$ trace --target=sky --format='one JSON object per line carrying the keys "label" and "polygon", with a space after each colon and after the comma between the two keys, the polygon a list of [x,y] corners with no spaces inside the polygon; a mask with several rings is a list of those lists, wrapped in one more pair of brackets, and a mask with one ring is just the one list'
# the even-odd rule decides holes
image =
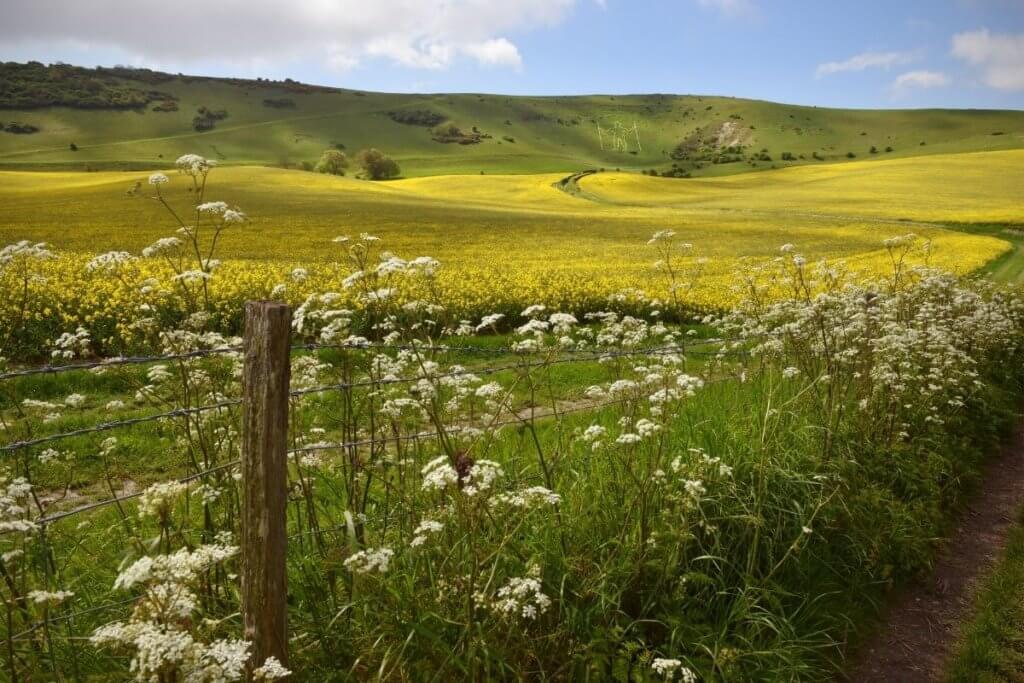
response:
{"label": "sky", "polygon": [[123,64],[191,74],[284,79],[364,90],[398,92],[480,92],[535,95],[658,93],[724,95],[821,106],[884,108],[953,107],[1024,109],[1024,0],[287,0],[177,0],[173,4],[120,0],[0,0],[0,61],[60,61],[86,66]]}

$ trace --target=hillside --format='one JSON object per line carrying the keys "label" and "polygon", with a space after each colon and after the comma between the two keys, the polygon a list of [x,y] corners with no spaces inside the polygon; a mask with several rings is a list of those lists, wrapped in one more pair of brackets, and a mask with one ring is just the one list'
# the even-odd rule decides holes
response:
{"label": "hillside", "polygon": [[545,97],[515,97],[485,94],[384,94],[311,86],[298,83],[191,77],[123,68],[92,70],[74,67],[0,64],[0,168],[138,169],[162,167],[182,153],[197,152],[226,163],[297,167],[314,162],[325,148],[336,146],[351,152],[373,145],[393,155],[407,177],[453,173],[512,173],[559,172],[602,167],[697,175],[722,175],[794,165],[1024,147],[1024,112],[968,110],[836,110],[721,97],[660,95]]}

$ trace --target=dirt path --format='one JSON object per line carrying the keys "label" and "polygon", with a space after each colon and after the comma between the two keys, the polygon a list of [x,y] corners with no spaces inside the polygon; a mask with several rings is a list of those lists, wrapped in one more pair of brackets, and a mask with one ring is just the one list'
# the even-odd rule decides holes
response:
{"label": "dirt path", "polygon": [[889,607],[882,628],[856,653],[847,680],[857,683],[875,683],[888,682],[911,683],[941,681],[948,660],[955,646],[961,624],[970,617],[970,602],[977,584],[988,575],[997,559],[1001,556],[1010,530],[1024,501],[1024,421],[999,453],[987,466],[971,504],[965,511],[940,554],[932,577],[902,591]]}

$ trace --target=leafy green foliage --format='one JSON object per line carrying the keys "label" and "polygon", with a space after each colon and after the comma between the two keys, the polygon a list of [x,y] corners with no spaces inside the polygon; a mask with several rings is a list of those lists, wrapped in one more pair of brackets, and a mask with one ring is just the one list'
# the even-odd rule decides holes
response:
{"label": "leafy green foliage", "polygon": [[370,148],[359,151],[356,157],[357,162],[363,170],[366,177],[372,180],[382,180],[394,178],[400,176],[400,169],[398,165],[395,161],[378,150],[374,148]]}
{"label": "leafy green foliage", "polygon": [[401,124],[428,127],[435,127],[447,119],[444,115],[434,111],[425,109],[416,109],[412,110],[400,110],[387,112],[391,120]]}
{"label": "leafy green foliage", "polygon": [[159,83],[169,80],[172,76],[147,70],[122,67],[111,69],[98,68],[93,70],[62,64],[44,65],[38,62],[23,63],[7,62],[0,64],[0,108],[30,109],[51,106],[64,106],[88,109],[126,109],[141,108],[155,100],[174,100],[174,95],[146,88],[139,85]]}
{"label": "leafy green foliage", "polygon": [[314,168],[315,172],[333,175],[344,175],[349,165],[348,159],[344,152],[336,149],[329,149],[324,151]]}

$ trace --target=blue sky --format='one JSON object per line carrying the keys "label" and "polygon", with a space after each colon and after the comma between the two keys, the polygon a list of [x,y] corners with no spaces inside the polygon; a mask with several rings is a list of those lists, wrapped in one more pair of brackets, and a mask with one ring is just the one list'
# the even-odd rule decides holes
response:
{"label": "blue sky", "polygon": [[124,63],[196,74],[273,77],[377,91],[459,91],[522,94],[632,93],[658,92],[716,94],[827,106],[860,107],[971,107],[1024,109],[1024,0],[862,0],[858,2],[791,0],[370,0],[179,0],[174,7],[121,0],[41,0],[8,7],[0,31],[0,60],[64,61],[87,65]]}

